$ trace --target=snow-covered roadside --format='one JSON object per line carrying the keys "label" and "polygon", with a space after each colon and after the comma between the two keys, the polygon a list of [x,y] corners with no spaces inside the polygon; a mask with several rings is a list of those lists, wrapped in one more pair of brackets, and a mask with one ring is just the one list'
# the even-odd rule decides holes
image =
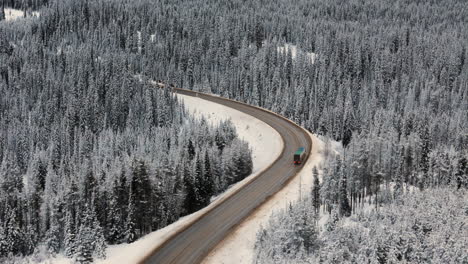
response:
{"label": "snow-covered roadside", "polygon": [[181,95],[177,95],[184,103],[189,112],[197,116],[204,116],[211,124],[216,124],[223,120],[230,119],[235,127],[240,138],[247,141],[252,150],[253,162],[254,165],[252,174],[242,181],[230,187],[227,191],[220,195],[207,207],[197,212],[179,219],[178,221],[164,228],[149,234],[133,243],[110,246],[107,250],[107,259],[96,262],[99,263],[136,263],[158,245],[162,243],[169,237],[185,226],[188,225],[201,214],[221,201],[237,189],[241,187],[260,172],[271,164],[280,154],[283,148],[283,142],[280,135],[271,127],[265,123],[251,116],[228,107],[195,97]]}
{"label": "snow-covered roadside", "polygon": [[325,144],[315,136],[309,133],[313,143],[311,154],[308,160],[299,174],[284,187],[283,189],[273,196],[255,212],[241,223],[234,232],[222,241],[208,256],[203,262],[205,264],[227,264],[252,263],[254,256],[254,249],[257,233],[263,227],[267,226],[269,218],[273,212],[286,208],[290,203],[298,200],[302,196],[311,191],[313,183],[312,170],[315,165],[319,170],[324,159],[323,153],[325,148]]}

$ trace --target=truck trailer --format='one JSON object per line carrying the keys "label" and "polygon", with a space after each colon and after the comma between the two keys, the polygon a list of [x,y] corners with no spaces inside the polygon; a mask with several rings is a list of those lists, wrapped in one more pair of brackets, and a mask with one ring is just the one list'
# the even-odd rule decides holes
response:
{"label": "truck trailer", "polygon": [[294,159],[293,157],[294,164],[301,164],[303,162],[306,155],[306,152],[304,147],[300,147],[294,154]]}

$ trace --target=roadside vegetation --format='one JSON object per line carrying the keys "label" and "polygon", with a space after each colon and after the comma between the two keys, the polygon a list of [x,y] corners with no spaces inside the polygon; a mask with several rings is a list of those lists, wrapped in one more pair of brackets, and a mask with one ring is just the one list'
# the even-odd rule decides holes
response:
{"label": "roadside vegetation", "polygon": [[276,214],[270,221],[268,228],[258,234],[256,252],[255,263],[464,263],[468,261],[468,255],[465,248],[468,243],[468,231],[466,219],[468,218],[468,194],[466,190],[455,191],[445,188],[437,188],[420,191],[408,192],[391,201],[386,202],[378,210],[366,209],[360,209],[349,218],[340,219],[337,212],[333,212],[326,224],[319,228],[317,214],[313,214],[311,200],[303,200],[292,206],[287,210]]}

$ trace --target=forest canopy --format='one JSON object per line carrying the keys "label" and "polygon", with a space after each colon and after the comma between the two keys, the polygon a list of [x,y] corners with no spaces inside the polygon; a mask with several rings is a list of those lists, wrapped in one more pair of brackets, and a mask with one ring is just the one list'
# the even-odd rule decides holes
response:
{"label": "forest canopy", "polygon": [[[467,188],[468,128],[467,3],[463,0],[432,1],[338,0],[277,0],[273,1],[161,0],[50,0],[46,1],[4,1],[8,7],[40,9],[40,18],[0,23],[0,220],[0,241],[9,241],[0,245],[0,256],[31,254],[39,243],[45,243],[51,253],[64,252],[87,263],[91,251],[99,255],[106,243],[129,242],[205,205],[209,197],[249,174],[252,164],[248,146],[237,138],[230,123],[212,127],[203,120],[192,119],[169,91],[155,89],[148,82],[157,79],[183,88],[210,92],[266,108],[290,118],[313,132],[343,143],[345,155],[330,162],[323,178],[320,200],[329,211],[340,208],[340,216],[346,216],[369,195],[380,195],[382,186],[394,185],[404,194],[404,186],[416,186],[422,189],[448,186],[453,190]],[[147,202],[154,203],[151,212],[135,215]],[[89,236],[100,237],[100,248],[90,247]],[[133,190],[149,183],[152,188],[135,196]],[[314,54],[313,61],[304,54]]]}

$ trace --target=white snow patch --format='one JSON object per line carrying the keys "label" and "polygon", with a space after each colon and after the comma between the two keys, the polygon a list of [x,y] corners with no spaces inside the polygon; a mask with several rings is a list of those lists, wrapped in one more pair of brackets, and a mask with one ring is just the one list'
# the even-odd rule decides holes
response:
{"label": "white snow patch", "polygon": [[142,49],[142,36],[141,31],[137,31],[137,41],[138,53],[140,53],[141,55]]}
{"label": "white snow patch", "polygon": [[4,9],[5,13],[5,20],[7,21],[14,20],[19,18],[23,18],[24,16],[24,11],[20,10],[13,9],[9,8],[6,8]]}
{"label": "white snow patch", "polygon": [[47,247],[43,244],[39,244],[32,255],[26,256],[25,257],[21,256],[14,256],[7,259],[5,263],[16,264],[32,264],[30,263],[39,264],[74,264],[73,260],[68,258],[61,254],[52,255],[48,252]]}
{"label": "white snow patch", "polygon": [[[302,53],[303,52],[301,49],[297,48],[297,46],[292,44],[286,43],[285,45],[277,47],[277,51],[280,53],[285,53],[289,50],[290,50],[292,58],[295,59],[296,59],[297,55],[298,52]],[[309,58],[311,63],[314,63],[317,55],[315,53],[309,52],[304,52],[308,59]]]}
{"label": "white snow patch", "polygon": [[74,263],[72,259],[70,259],[63,255],[59,254],[60,255],[57,255],[51,259],[47,259],[41,262],[33,262],[31,263],[44,264],[70,264]]}
{"label": "white snow patch", "polygon": [[[25,15],[24,11],[16,9],[9,8],[5,8],[5,19],[6,21],[10,21],[26,17],[23,15]],[[31,13],[33,17],[39,17],[40,15],[40,13],[35,11]]]}
{"label": "white snow patch", "polygon": [[123,244],[111,246],[107,249],[107,259],[96,262],[101,264],[120,263],[134,263],[138,262],[160,244],[184,227],[191,224],[197,217],[224,200],[236,190],[240,188],[271,164],[280,154],[283,148],[283,142],[280,135],[271,127],[265,123],[249,115],[228,107],[195,97],[187,96],[178,94],[177,96],[183,101],[186,107],[192,114],[205,117],[207,121],[213,124],[217,124],[221,121],[231,119],[231,121],[236,128],[239,138],[246,140],[251,148],[254,167],[252,174],[243,180],[233,185],[225,192],[213,199],[211,204],[197,212],[182,218],[170,225],[164,228],[147,235],[135,242],[130,244]]}
{"label": "white snow patch", "polygon": [[212,251],[202,263],[205,264],[227,264],[252,263],[255,253],[254,249],[257,232],[268,225],[269,218],[274,212],[287,208],[291,202],[298,201],[301,197],[305,197],[310,190],[313,184],[312,169],[316,165],[320,173],[321,165],[324,159],[322,153],[326,145],[315,136],[309,133],[312,140],[312,150],[308,160],[299,174],[293,179],[281,190],[269,199],[266,203],[261,206],[251,215],[247,218],[226,238]]}
{"label": "white snow patch", "polygon": [[333,157],[337,155],[342,155],[344,152],[344,148],[342,144],[342,142],[332,140],[332,139],[326,136],[318,135],[317,134],[317,138],[322,142],[323,142],[324,146],[320,151],[319,153],[324,156],[325,156],[326,159]]}

